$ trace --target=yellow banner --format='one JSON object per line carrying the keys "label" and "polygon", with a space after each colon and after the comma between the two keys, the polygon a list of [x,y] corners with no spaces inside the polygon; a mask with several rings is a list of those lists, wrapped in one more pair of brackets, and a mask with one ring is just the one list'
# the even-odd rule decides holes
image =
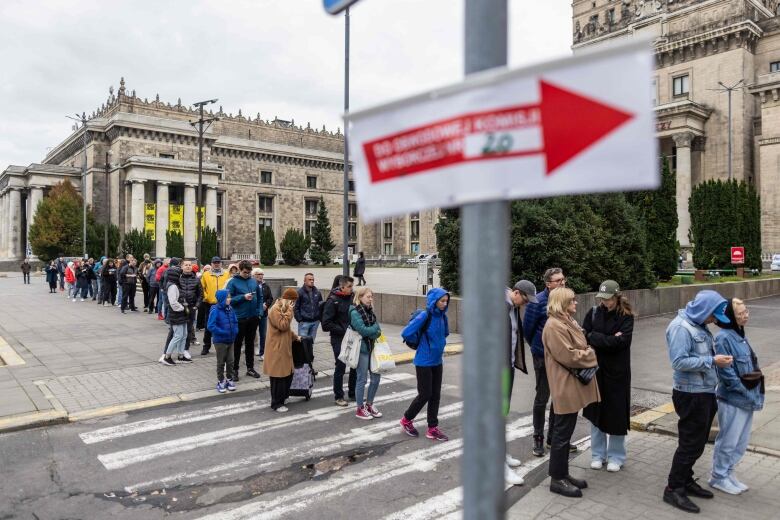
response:
{"label": "yellow banner", "polygon": [[183,235],[183,205],[169,205],[169,231],[173,232],[177,232]]}
{"label": "yellow banner", "polygon": [[151,240],[155,240],[156,220],[156,204],[152,203],[145,203],[145,209],[144,230]]}
{"label": "yellow banner", "polygon": [[199,208],[198,206],[198,212],[195,219],[199,219],[198,222],[200,223],[201,231],[203,231],[205,227],[205,208],[204,206],[200,206]]}

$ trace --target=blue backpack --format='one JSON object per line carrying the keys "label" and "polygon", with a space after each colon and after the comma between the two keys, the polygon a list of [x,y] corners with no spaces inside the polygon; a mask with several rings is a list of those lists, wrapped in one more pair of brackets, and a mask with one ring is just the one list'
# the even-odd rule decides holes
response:
{"label": "blue backpack", "polygon": [[407,346],[413,350],[417,349],[421,341],[422,337],[426,334],[432,318],[431,314],[422,309],[417,309],[411,313],[407,326],[413,322],[419,314],[424,313],[428,314],[423,324],[415,333],[408,336],[402,336],[403,341]]}

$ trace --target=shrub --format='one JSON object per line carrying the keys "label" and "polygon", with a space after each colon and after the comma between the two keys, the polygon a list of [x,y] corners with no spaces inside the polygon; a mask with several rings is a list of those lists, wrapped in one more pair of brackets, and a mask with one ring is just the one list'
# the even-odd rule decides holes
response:
{"label": "shrub", "polygon": [[304,261],[306,252],[310,246],[310,239],[304,235],[303,231],[291,228],[287,230],[280,246],[285,265],[299,265]]}
{"label": "shrub", "polygon": [[168,230],[166,233],[166,257],[171,257],[184,258],[184,245],[183,236],[180,232]]}
{"label": "shrub", "polygon": [[204,265],[210,263],[212,258],[218,255],[218,247],[217,234],[215,229],[206,226],[202,232],[201,237],[201,246],[200,265]]}
{"label": "shrub", "polygon": [[275,241],[275,235],[272,229],[268,228],[264,228],[260,237],[260,260],[262,265],[275,265],[276,263],[277,253]]}
{"label": "shrub", "polygon": [[143,258],[144,253],[153,253],[154,244],[148,235],[143,230],[133,229],[125,233],[121,248],[121,256],[125,258],[128,254],[132,254],[137,259]]}

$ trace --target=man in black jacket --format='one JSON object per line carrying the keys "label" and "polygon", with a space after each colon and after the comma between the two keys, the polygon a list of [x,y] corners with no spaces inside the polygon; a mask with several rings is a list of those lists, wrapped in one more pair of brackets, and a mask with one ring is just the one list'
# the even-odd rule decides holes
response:
{"label": "man in black jacket", "polygon": [[188,332],[183,357],[190,361],[191,357],[189,349],[192,338],[194,338],[194,323],[196,316],[196,312],[203,298],[203,294],[202,287],[199,280],[193,270],[192,260],[183,260],[181,265],[180,290],[189,310],[188,314],[187,327]]}
{"label": "man in black jacket", "polygon": [[121,268],[119,272],[119,281],[122,286],[122,293],[121,312],[125,314],[125,310],[128,306],[131,311],[139,311],[135,304],[135,299],[137,275],[137,261],[131,257],[128,263]]}
{"label": "man in black jacket", "polygon": [[265,342],[267,332],[268,312],[274,301],[270,286],[264,282],[264,271],[260,268],[255,268],[253,271],[254,278],[258,285],[263,296],[262,313],[259,322],[259,335],[257,356],[261,362],[264,358]]}
{"label": "man in black jacket", "polygon": [[322,301],[322,296],[317,288],[314,284],[314,277],[313,273],[306,273],[304,277],[304,283],[302,287],[298,289],[298,298],[295,303],[294,312],[294,316],[298,324],[298,336],[310,336],[314,342],[320,322],[320,304]]}
{"label": "man in black jacket", "polygon": [[[353,278],[348,276],[341,276],[339,283],[339,287],[332,290],[324,305],[322,320],[322,326],[323,330],[330,333],[330,338],[335,360],[335,368],[333,378],[335,405],[345,407],[349,405],[344,398],[343,381],[346,365],[338,359],[342,342],[350,323],[350,307],[352,300]],[[348,380],[348,398],[355,399],[356,371],[350,368]]]}

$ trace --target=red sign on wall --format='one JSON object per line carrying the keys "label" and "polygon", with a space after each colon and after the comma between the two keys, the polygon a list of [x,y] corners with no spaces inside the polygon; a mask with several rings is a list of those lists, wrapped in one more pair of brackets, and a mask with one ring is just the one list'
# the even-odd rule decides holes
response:
{"label": "red sign on wall", "polygon": [[735,265],[740,265],[744,264],[745,258],[745,254],[744,247],[731,247],[731,263]]}

